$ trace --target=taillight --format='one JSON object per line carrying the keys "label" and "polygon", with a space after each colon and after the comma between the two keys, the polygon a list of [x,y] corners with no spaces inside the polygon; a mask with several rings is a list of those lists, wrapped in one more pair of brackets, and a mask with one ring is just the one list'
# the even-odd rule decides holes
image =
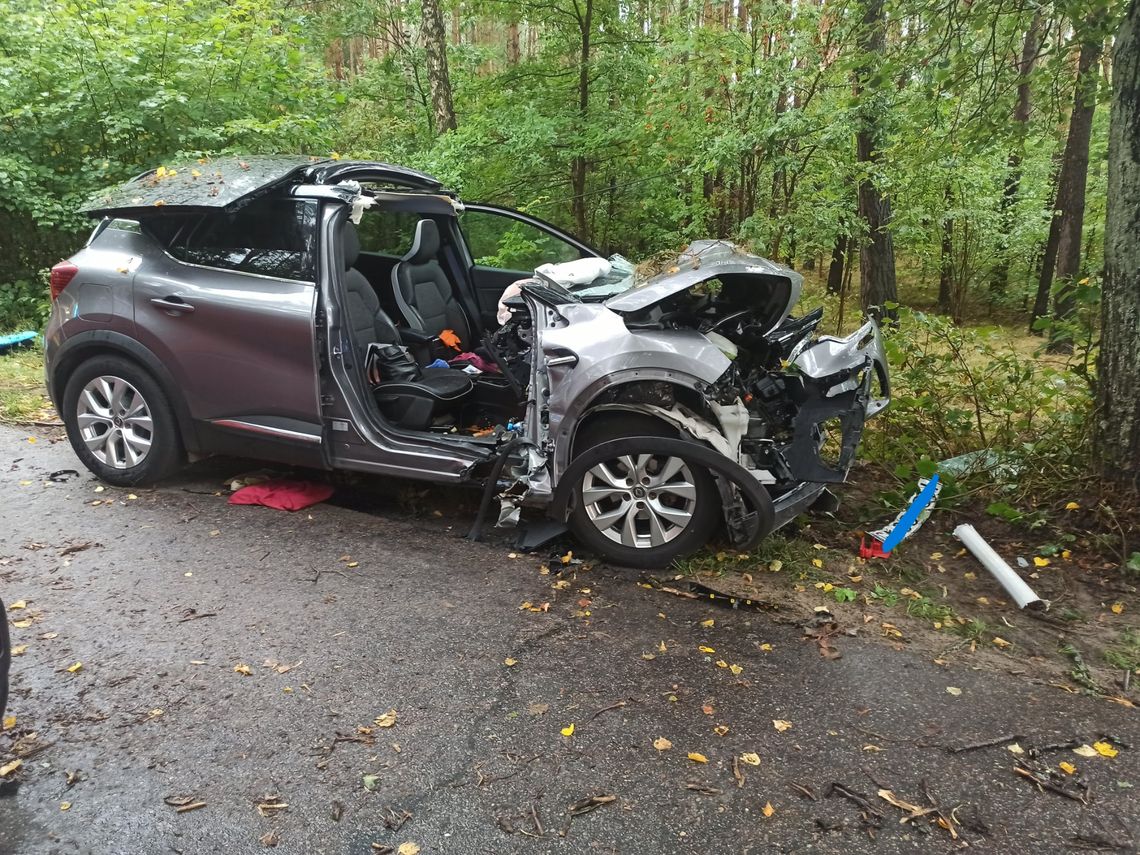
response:
{"label": "taillight", "polygon": [[50,292],[52,301],[57,299],[62,292],[79,271],[78,267],[69,261],[62,261],[52,267],[50,273]]}

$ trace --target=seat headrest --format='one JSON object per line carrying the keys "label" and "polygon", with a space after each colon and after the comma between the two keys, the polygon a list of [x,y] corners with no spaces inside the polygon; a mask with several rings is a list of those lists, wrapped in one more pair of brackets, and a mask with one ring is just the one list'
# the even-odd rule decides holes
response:
{"label": "seat headrest", "polygon": [[360,243],[358,233],[354,224],[350,221],[346,221],[343,225],[341,239],[344,262],[344,269],[347,270],[353,267],[359,255],[360,249]]}
{"label": "seat headrest", "polygon": [[423,264],[427,262],[436,260],[440,245],[440,239],[437,224],[431,219],[422,219],[417,224],[412,247],[402,260],[414,264]]}

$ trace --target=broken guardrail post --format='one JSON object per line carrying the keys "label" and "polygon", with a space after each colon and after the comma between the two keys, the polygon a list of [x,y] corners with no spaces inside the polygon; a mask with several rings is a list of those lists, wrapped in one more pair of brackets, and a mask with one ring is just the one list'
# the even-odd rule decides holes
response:
{"label": "broken guardrail post", "polygon": [[1047,609],[1049,604],[1040,598],[1016,572],[993,549],[971,524],[961,524],[954,529],[954,534],[991,574],[1014,600],[1021,609],[1031,606],[1037,609]]}

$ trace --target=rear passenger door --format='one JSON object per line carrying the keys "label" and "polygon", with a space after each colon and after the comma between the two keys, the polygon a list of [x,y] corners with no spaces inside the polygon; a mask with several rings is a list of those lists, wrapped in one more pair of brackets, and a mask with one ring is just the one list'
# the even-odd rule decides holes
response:
{"label": "rear passenger door", "polygon": [[535,268],[544,264],[570,261],[587,257],[601,257],[598,251],[569,234],[543,221],[517,211],[480,204],[466,204],[459,218],[459,225],[466,244],[469,273],[484,326],[490,330],[497,326],[495,318],[499,297],[508,285],[533,274]]}
{"label": "rear passenger door", "polygon": [[315,337],[317,201],[269,195],[234,210],[161,214],[143,220],[143,230],[165,250],[148,254],[136,274],[133,297],[138,339],[164,361],[177,381],[193,418],[204,428],[215,428],[230,434],[259,435],[319,451],[322,430]]}

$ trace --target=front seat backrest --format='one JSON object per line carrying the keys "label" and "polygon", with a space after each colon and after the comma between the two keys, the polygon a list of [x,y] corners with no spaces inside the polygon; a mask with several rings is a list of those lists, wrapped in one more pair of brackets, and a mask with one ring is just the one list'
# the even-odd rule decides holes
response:
{"label": "front seat backrest", "polygon": [[473,345],[470,326],[461,305],[455,296],[450,283],[437,260],[440,244],[438,227],[433,220],[423,219],[417,223],[412,247],[393,268],[392,277],[395,301],[409,326],[427,335],[438,337],[443,330],[449,329],[457,334],[464,349],[470,349]]}
{"label": "front seat backrest", "polygon": [[401,340],[395,326],[381,308],[379,299],[366,277],[353,267],[359,255],[360,245],[356,227],[350,222],[343,223],[342,238],[342,250],[345,268],[344,279],[346,294],[346,309],[348,325],[351,329],[352,339],[358,358],[364,359],[369,343],[396,344]]}

